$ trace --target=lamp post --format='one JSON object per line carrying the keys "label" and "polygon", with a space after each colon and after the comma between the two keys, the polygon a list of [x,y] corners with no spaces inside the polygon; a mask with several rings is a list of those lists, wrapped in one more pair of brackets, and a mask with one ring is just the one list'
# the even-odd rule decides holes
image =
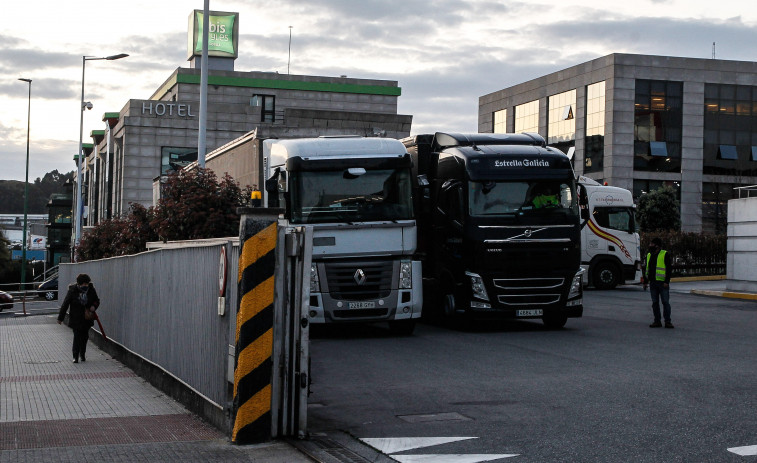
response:
{"label": "lamp post", "polygon": [[79,147],[77,161],[77,183],[75,221],[75,240],[73,252],[72,252],[74,261],[78,260],[75,250],[78,246],[80,242],[82,229],[82,216],[83,211],[82,196],[82,169],[83,147],[83,115],[85,110],[92,110],[92,103],[84,101],[85,65],[86,61],[97,60],[115,60],[128,57],[128,54],[120,53],[122,54],[113,55],[105,57],[94,57],[82,56],[82,78],[80,108],[80,128]]}
{"label": "lamp post", "polygon": [[29,162],[30,128],[30,113],[31,87],[32,79],[20,78],[18,80],[23,81],[28,83],[28,100],[27,123],[26,163],[24,194],[24,211],[23,234],[22,254],[21,273],[21,289],[23,293],[22,305],[24,314],[26,314],[25,305],[26,264],[27,236],[27,222],[28,200],[28,184]]}

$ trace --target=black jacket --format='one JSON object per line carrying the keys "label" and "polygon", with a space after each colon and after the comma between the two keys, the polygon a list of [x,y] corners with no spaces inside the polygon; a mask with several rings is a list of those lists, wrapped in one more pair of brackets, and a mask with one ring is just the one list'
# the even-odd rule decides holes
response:
{"label": "black jacket", "polygon": [[[68,290],[59,312],[58,320],[62,322],[68,309],[69,313],[69,326],[73,329],[78,329],[89,328],[93,326],[94,320],[86,320],[84,317],[85,306],[80,303],[79,295],[80,291],[75,283],[68,286]],[[100,301],[94,286],[90,283],[87,292],[87,307],[99,307]]]}

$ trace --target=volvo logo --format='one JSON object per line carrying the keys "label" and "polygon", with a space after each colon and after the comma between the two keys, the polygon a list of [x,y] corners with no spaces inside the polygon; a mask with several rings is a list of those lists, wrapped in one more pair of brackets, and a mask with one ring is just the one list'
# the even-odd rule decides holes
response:
{"label": "volvo logo", "polygon": [[354,281],[358,284],[356,285],[362,285],[366,282],[367,278],[365,272],[361,269],[357,269],[353,277]]}
{"label": "volvo logo", "polygon": [[532,234],[532,230],[530,228],[525,230],[523,235],[527,238],[530,238]]}

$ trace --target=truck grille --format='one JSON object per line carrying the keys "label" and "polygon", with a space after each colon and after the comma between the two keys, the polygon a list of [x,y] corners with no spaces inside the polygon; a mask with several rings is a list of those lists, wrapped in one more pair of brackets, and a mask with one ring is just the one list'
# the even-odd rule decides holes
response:
{"label": "truck grille", "polygon": [[338,300],[362,300],[382,298],[390,295],[393,270],[393,261],[353,261],[349,262],[324,263],[325,272],[328,286],[331,297]]}
{"label": "truck grille", "polygon": [[557,277],[559,278],[532,278],[510,279],[493,279],[494,286],[498,289],[501,290],[497,296],[497,300],[502,304],[510,306],[529,306],[553,304],[559,302],[561,296],[560,290],[566,279]]}

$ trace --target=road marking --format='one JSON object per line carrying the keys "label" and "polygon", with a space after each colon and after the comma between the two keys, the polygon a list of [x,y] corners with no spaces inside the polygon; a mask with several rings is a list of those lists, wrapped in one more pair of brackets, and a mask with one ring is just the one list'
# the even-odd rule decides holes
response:
{"label": "road marking", "polygon": [[503,454],[499,455],[493,454],[471,454],[467,455],[463,454],[429,454],[425,455],[390,455],[390,457],[401,463],[477,463],[490,461],[517,456],[517,454]]}
{"label": "road marking", "polygon": [[412,438],[409,437],[405,438],[362,438],[361,441],[389,456],[393,459],[401,463],[476,463],[485,462],[518,456],[520,454],[431,454],[409,455],[396,455],[399,452],[438,445],[472,439],[476,439],[479,437],[426,437]]}
{"label": "road marking", "polygon": [[757,445],[750,445],[752,446],[735,447],[726,449],[729,451],[736,454],[742,456],[753,456],[757,455]]}
{"label": "road marking", "polygon": [[386,454],[391,454],[408,450],[438,445],[470,439],[475,439],[478,437],[423,437],[419,438],[366,438],[360,440]]}

